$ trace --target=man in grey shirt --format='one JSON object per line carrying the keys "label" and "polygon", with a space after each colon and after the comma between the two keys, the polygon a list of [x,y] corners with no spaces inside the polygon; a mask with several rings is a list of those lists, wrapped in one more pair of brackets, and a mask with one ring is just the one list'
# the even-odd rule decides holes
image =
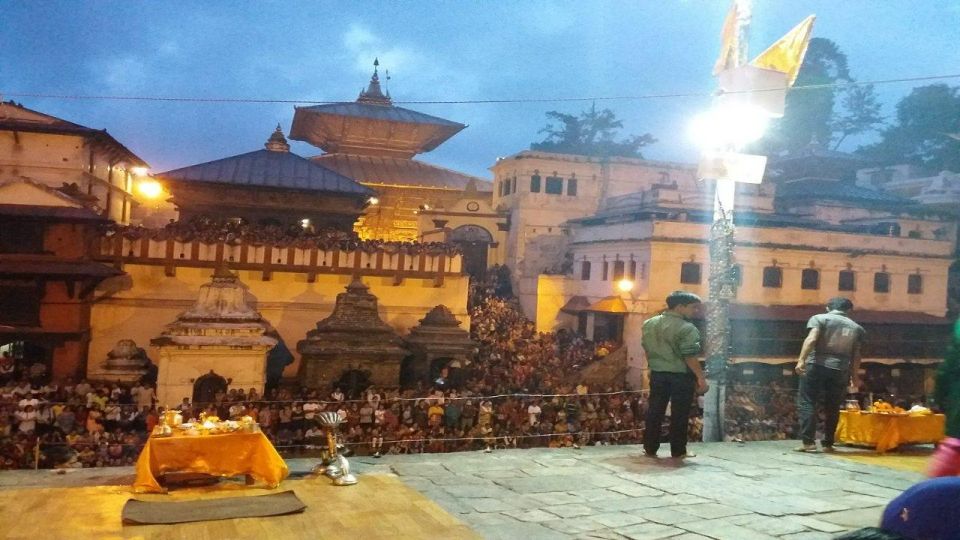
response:
{"label": "man in grey shirt", "polygon": [[815,442],[817,415],[816,407],[820,403],[824,408],[825,419],[824,437],[821,443],[824,452],[833,451],[834,438],[840,410],[848,386],[859,387],[860,349],[865,333],[861,326],[849,318],[847,313],[853,309],[853,303],[845,297],[834,297],[827,302],[827,313],[815,315],[809,319],[807,326],[809,333],[803,344],[795,370],[800,376],[797,402],[803,444],[796,450],[804,452],[815,452],[817,448]]}

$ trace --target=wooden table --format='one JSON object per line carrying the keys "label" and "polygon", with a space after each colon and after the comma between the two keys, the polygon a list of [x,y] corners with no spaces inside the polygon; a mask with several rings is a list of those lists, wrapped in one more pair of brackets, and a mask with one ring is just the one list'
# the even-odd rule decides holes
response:
{"label": "wooden table", "polygon": [[214,435],[190,435],[178,434],[168,437],[150,437],[142,450],[135,467],[136,477],[133,488],[136,493],[165,492],[155,477],[170,472],[183,472],[202,473],[224,477],[246,475],[249,479],[256,479],[274,489],[289,473],[287,465],[267,438],[261,433],[234,432]]}
{"label": "wooden table", "polygon": [[836,441],[840,443],[875,447],[879,454],[905,444],[915,444],[936,443],[944,438],[945,416],[940,414],[916,416],[871,413],[856,411],[841,411],[836,433]]}

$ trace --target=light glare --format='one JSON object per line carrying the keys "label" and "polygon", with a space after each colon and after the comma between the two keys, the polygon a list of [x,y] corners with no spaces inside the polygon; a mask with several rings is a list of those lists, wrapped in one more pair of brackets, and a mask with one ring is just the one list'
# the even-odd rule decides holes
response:
{"label": "light glare", "polygon": [[137,185],[137,189],[140,194],[146,198],[151,199],[155,199],[161,196],[163,192],[163,187],[159,182],[149,179],[141,180]]}
{"label": "light glare", "polygon": [[762,108],[745,105],[733,105],[724,107],[712,109],[694,118],[690,125],[690,137],[701,149],[723,149],[731,147],[739,148],[761,138],[769,125],[770,117]]}

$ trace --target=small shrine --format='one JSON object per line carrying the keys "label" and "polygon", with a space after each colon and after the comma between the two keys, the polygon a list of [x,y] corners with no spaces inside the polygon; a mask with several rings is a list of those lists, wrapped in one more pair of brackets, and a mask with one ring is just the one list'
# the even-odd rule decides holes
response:
{"label": "small shrine", "polygon": [[309,388],[325,387],[338,382],[345,391],[359,392],[364,387],[370,384],[385,387],[398,387],[401,361],[409,353],[403,347],[402,339],[379,316],[377,298],[359,278],[355,278],[346,288],[346,292],[338,294],[334,310],[330,316],[318,322],[315,329],[308,332],[306,338],[298,342],[297,349],[301,355],[300,373],[299,377],[302,385]]}
{"label": "small shrine", "polygon": [[458,327],[462,324],[445,305],[438,305],[431,310],[410,333],[405,339],[406,344],[412,355],[404,362],[401,374],[401,382],[403,386],[412,386],[419,382],[432,383],[442,377],[444,385],[459,386],[462,370],[471,362],[477,345],[470,337],[469,332]]}
{"label": "small shrine", "polygon": [[106,375],[110,380],[126,382],[138,382],[147,374],[150,362],[144,349],[138,346],[134,340],[125,339],[117,342],[116,346],[107,353],[107,358],[104,365],[106,371]]}
{"label": "small shrine", "polygon": [[208,402],[216,390],[225,390],[229,384],[245,389],[254,388],[262,394],[265,385],[267,352],[277,344],[277,340],[264,334],[273,327],[246,301],[246,288],[233,273],[221,266],[215,272],[210,283],[201,286],[199,297],[193,307],[177,316],[176,321],[166,326],[160,336],[151,340],[151,345],[158,349],[158,369],[157,394],[160,405],[175,406],[188,397],[194,402]]}

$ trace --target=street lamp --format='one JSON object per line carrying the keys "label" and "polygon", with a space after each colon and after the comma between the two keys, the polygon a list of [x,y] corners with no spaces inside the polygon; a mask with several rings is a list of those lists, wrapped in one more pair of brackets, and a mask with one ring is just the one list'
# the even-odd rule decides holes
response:
{"label": "street lamp", "polygon": [[632,280],[624,278],[617,282],[617,286],[618,290],[624,293],[629,293],[633,290],[634,286],[634,282]]}
{"label": "street lamp", "polygon": [[697,117],[691,124],[692,137],[703,149],[704,155],[698,170],[698,179],[714,181],[713,221],[710,232],[710,272],[706,322],[706,374],[710,382],[710,389],[705,397],[703,441],[722,441],[723,437],[726,373],[729,360],[731,336],[729,316],[729,303],[735,296],[736,283],[732,271],[734,240],[733,214],[736,182],[761,183],[766,163],[766,157],[741,154],[740,149],[762,137],[771,119],[783,115],[786,90],[793,84],[805,54],[813,24],[814,16],[807,18],[755,59],[748,63],[747,35],[751,17],[751,0],[735,0],[724,25],[720,58],[713,73],[718,77],[720,90],[711,110]]}

